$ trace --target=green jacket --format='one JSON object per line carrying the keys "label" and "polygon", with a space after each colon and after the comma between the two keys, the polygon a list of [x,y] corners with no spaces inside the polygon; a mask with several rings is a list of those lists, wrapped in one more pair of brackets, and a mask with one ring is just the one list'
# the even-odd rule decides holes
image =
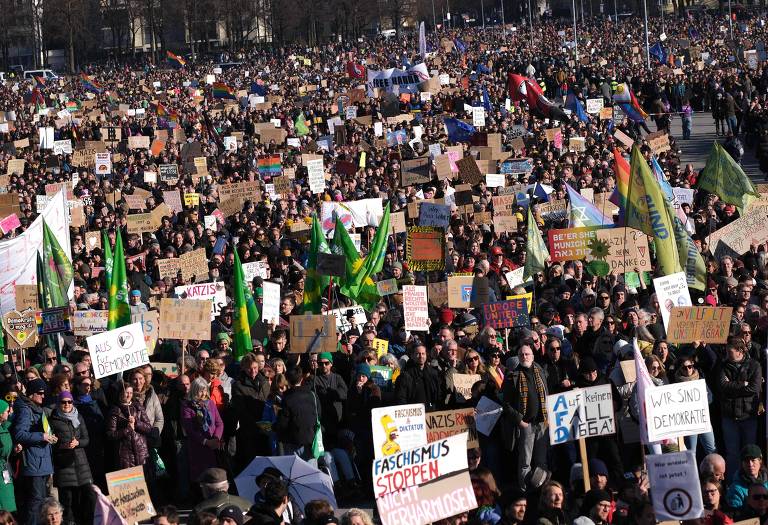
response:
{"label": "green jacket", "polygon": [[[0,426],[0,472],[7,471],[0,480],[0,509],[14,513],[17,509],[15,500],[14,489],[12,474],[12,469],[8,461],[8,459],[13,450],[13,442],[9,430],[11,423],[7,421]],[[6,478],[9,483],[4,483]]]}

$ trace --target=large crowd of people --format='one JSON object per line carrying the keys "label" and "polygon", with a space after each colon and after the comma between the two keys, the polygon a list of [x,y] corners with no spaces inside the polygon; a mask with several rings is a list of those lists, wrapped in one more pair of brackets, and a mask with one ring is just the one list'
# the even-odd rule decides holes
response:
{"label": "large crowd of people", "polygon": [[[656,522],[643,453],[677,450],[677,441],[645,449],[638,443],[635,383],[624,378],[620,361],[633,359],[633,339],[638,342],[654,385],[706,379],[713,431],[684,439],[698,456],[705,524],[753,519],[768,522],[768,470],[764,469],[766,344],[768,336],[768,238],[755,239],[744,254],[711,251],[707,237],[744,213],[698,187],[699,171],[680,162],[681,144],[698,132],[691,119],[713,119],[727,149],[736,160],[749,148],[768,172],[768,70],[765,66],[765,14],[734,21],[732,41],[727,16],[703,14],[648,22],[652,43],[664,34],[647,67],[641,18],[581,20],[575,48],[571,22],[429,32],[425,60],[419,55],[418,34],[237,53],[237,66],[220,70],[210,61],[114,63],[87,68],[84,75],[53,80],[8,78],[0,87],[0,172],[3,192],[12,194],[20,225],[4,232],[0,242],[22,234],[38,215],[47,184],[67,183],[83,214],[70,228],[74,311],[109,309],[104,242],[124,244],[132,314],[153,311],[180,286],[200,282],[224,282],[227,300],[211,323],[211,340],[158,340],[147,365],[98,379],[85,337],[66,333],[57,341],[44,337],[22,353],[8,342],[0,389],[0,523],[93,523],[99,493],[108,494],[107,473],[142,466],[158,525],[180,523],[180,509],[190,509],[188,524],[370,524],[376,513],[349,506],[374,507],[371,473],[374,450],[370,410],[390,405],[423,403],[427,412],[474,407],[484,395],[504,407],[500,422],[466,454],[478,507],[443,523],[566,525]],[[566,183],[585,194],[610,196],[617,187],[614,149],[629,157],[630,146],[615,137],[620,130],[651,161],[650,131],[670,131],[672,119],[681,119],[683,131],[655,159],[671,188],[697,189],[692,200],[681,205],[685,226],[706,263],[706,288],[689,290],[694,304],[733,307],[728,344],[669,343],[652,283],[655,271],[593,276],[586,261],[549,262],[526,283],[509,283],[509,272],[525,266],[531,225],[542,233],[569,226],[567,216],[539,213],[542,201],[567,197]],[[313,215],[321,216],[324,203],[379,199],[410,226],[419,224],[412,204],[427,200],[451,205],[444,266],[430,272],[410,267],[404,230],[388,236],[382,269],[373,281],[396,280],[399,290],[365,307],[365,322],[355,316],[339,320],[335,352],[291,352],[290,318],[304,312]],[[432,161],[422,183],[403,184],[404,164],[456,145],[468,157],[485,134],[500,134],[500,149],[487,173],[498,174],[504,159],[532,159],[529,171],[504,174],[505,186],[523,185],[511,213],[515,226],[500,228],[493,200],[501,191],[483,181],[471,186],[471,204],[456,206],[458,176],[444,177]],[[440,283],[454,273],[487,278],[490,301],[533,292],[528,326],[504,330],[485,325],[481,307],[455,308],[430,296],[428,332],[405,330],[402,285]],[[549,444],[545,396],[598,385],[611,385],[618,432],[586,441],[590,490],[585,493],[578,446]],[[598,99],[611,108],[618,85],[627,84],[648,116],[643,122],[569,111],[562,122],[534,110],[509,87],[509,72],[531,78],[551,101]],[[300,503],[292,496],[290,475],[270,467],[258,475],[256,500],[239,496],[234,479],[258,457],[294,455],[310,461],[332,479],[337,507],[322,498]],[[234,331],[234,251],[242,264],[260,262],[263,273],[247,282],[261,311],[265,282],[280,284],[279,317],[250,324],[252,350],[243,351]],[[408,67],[424,61],[432,78],[411,94],[355,91],[369,71]],[[129,214],[156,209],[172,191],[199,196],[172,206],[155,231],[128,233]],[[208,275],[160,275],[162,261],[204,248]],[[466,106],[485,107],[485,125],[456,144],[449,139],[445,118],[472,119]],[[218,213],[221,186],[243,182],[259,183],[230,214]],[[354,305],[334,281],[321,291],[322,312]],[[111,154],[111,171],[98,174],[94,163],[74,160],[86,146]],[[72,154],[41,149],[39,128],[53,127],[54,141],[70,139]],[[311,189],[305,154],[323,158],[325,187]],[[458,394],[454,374],[478,374],[469,399]],[[378,226],[358,226],[361,258],[368,254]],[[127,146],[137,136],[162,139],[157,148]],[[159,165],[178,165],[178,180],[160,177]],[[279,156],[279,172],[261,170],[259,160]],[[391,379],[381,383],[372,372],[377,365],[391,368]],[[274,177],[291,173],[291,185],[276,193]],[[318,420],[325,453],[313,452]],[[24,159],[23,168],[9,171],[13,159]],[[376,351],[376,340],[387,341],[386,351]],[[560,129],[561,145],[548,132]]]}

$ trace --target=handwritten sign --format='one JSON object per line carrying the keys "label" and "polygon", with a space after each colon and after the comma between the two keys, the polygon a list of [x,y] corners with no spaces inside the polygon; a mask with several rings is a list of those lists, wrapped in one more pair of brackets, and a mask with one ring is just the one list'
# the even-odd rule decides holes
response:
{"label": "handwritten sign", "polygon": [[160,328],[159,337],[165,339],[192,340],[210,340],[211,334],[211,326],[210,315],[211,307],[209,303],[192,299],[178,299],[162,298],[160,305]]}
{"label": "handwritten sign", "polygon": [[91,336],[86,339],[90,353],[94,360],[93,365],[96,379],[118,373],[149,363],[149,359],[142,329],[140,322],[132,324]]}
{"label": "handwritten sign", "polygon": [[466,432],[468,433],[468,437],[467,448],[474,448],[479,447],[479,443],[476,428],[475,430],[474,411],[473,407],[464,409],[450,410],[426,413],[427,435],[428,442],[432,442],[439,441],[448,437]]}
{"label": "handwritten sign", "polygon": [[530,322],[528,314],[528,309],[527,300],[523,298],[509,301],[501,301],[483,305],[483,311],[486,324],[496,329],[529,326]]}
{"label": "handwritten sign", "polygon": [[403,299],[405,326],[405,330],[416,331],[428,331],[429,327],[429,319],[427,297],[427,290],[426,286],[421,286],[405,285],[403,288]]}
{"label": "handwritten sign", "polygon": [[638,269],[642,271],[652,271],[647,237],[643,232],[630,228],[606,228],[596,232],[597,239],[607,244],[609,250],[606,261],[610,266],[612,274],[621,274]]}
{"label": "handwritten sign", "polygon": [[108,317],[108,310],[83,310],[73,312],[72,323],[73,333],[78,336],[88,336],[107,331]]}
{"label": "handwritten sign", "polygon": [[645,389],[646,420],[648,429],[648,437],[650,441],[658,441],[700,434],[712,431],[706,382],[701,379],[695,381],[676,383]]}
{"label": "handwritten sign", "polygon": [[673,343],[691,343],[695,341],[700,341],[706,343],[723,344],[727,342],[732,311],[732,307],[706,307],[693,306],[689,307],[674,307],[671,312],[669,324],[667,331],[667,340]]}
{"label": "handwritten sign", "polygon": [[554,445],[578,439],[614,434],[616,430],[611,385],[600,385],[594,387],[579,389],[547,396],[547,404],[548,424],[550,436],[550,444]]}
{"label": "handwritten sign", "polygon": [[113,472],[107,473],[106,478],[110,501],[125,522],[134,523],[147,520],[156,514],[150,496],[144,477],[143,467],[138,466]]}
{"label": "handwritten sign", "polygon": [[480,380],[481,376],[477,374],[461,374],[455,373],[452,377],[457,395],[461,398],[469,401],[472,397],[472,386]]}

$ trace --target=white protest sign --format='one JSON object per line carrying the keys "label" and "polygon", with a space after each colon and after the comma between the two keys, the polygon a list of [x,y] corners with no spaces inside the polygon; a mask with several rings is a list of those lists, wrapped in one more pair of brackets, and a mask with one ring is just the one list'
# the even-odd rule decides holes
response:
{"label": "white protest sign", "polygon": [[483,434],[489,437],[491,433],[501,415],[503,410],[499,404],[483,395],[479,401],[476,407],[475,425],[478,432]]}
{"label": "white protest sign", "polygon": [[485,111],[484,107],[472,107],[472,111],[473,125],[475,127],[481,127],[485,126]]}
{"label": "white protest sign", "polygon": [[403,285],[403,299],[405,323],[405,329],[411,331],[429,331],[429,320],[427,294],[427,287],[423,286]]}
{"label": "white protest sign", "polygon": [[268,281],[262,282],[263,298],[262,319],[266,322],[271,322],[272,320],[279,321],[280,314],[279,310],[280,302],[280,296],[281,288],[279,284]]}
{"label": "white protest sign", "polygon": [[425,408],[423,404],[412,404],[408,405],[390,406],[371,409],[371,419],[374,448],[374,454],[376,458],[397,454],[405,450],[423,446],[427,444],[427,429],[425,413]]}
{"label": "white protest sign", "polygon": [[266,268],[268,268],[268,264],[264,261],[253,261],[255,262],[242,263],[242,267],[245,281],[250,283],[255,277],[259,277],[263,279],[268,278]]}
{"label": "white protest sign", "polygon": [[343,332],[349,331],[353,326],[347,317],[351,314],[359,330],[367,321],[367,314],[363,307],[355,304],[354,306],[336,309],[327,311],[327,315],[334,315],[337,329]]}
{"label": "white protest sign", "polygon": [[648,474],[655,517],[659,521],[674,521],[696,519],[702,516],[704,510],[696,461],[694,452],[690,451],[678,452],[646,456]]}
{"label": "white protest sign", "polygon": [[486,174],[486,187],[505,187],[506,183],[506,179],[504,174]]}
{"label": "white protest sign", "polygon": [[376,498],[411,487],[422,485],[448,474],[468,468],[467,457],[467,445],[468,433],[464,432],[428,444],[428,446],[420,446],[391,455],[375,459],[372,464],[374,494]]}
{"label": "white protest sign", "polygon": [[211,320],[213,321],[220,313],[227,302],[224,282],[215,282],[213,283],[200,283],[175,287],[174,291],[178,297],[183,299],[206,300],[211,301]]}
{"label": "white protest sign", "polygon": [[705,380],[701,379],[694,381],[677,383],[645,389],[645,396],[646,419],[648,430],[648,438],[652,442],[698,434],[712,431],[707,390]]}
{"label": "white protest sign", "polygon": [[71,141],[68,139],[64,140],[58,140],[53,142],[53,152],[55,155],[66,154],[72,154],[73,150]]}
{"label": "white protest sign", "polygon": [[586,99],[586,112],[589,114],[596,114],[600,113],[600,111],[604,106],[604,98],[594,98],[592,99]]}
{"label": "white protest sign", "polygon": [[673,307],[688,306],[692,306],[687,280],[686,272],[679,272],[673,274],[653,279],[654,286],[665,329],[668,328],[670,318]]}
{"label": "white protest sign", "polygon": [[508,272],[506,272],[505,276],[508,282],[509,287],[512,288],[523,285],[524,283],[523,279],[524,273],[524,266],[515,270]]}
{"label": "white protest sign", "polygon": [[615,434],[615,423],[611,385],[600,385],[594,387],[579,389],[547,396],[547,408],[550,438],[550,444],[554,445],[571,441],[576,439]]}
{"label": "white protest sign", "polygon": [[309,160],[307,163],[308,180],[310,188],[313,194],[317,194],[322,193],[325,189],[324,169],[323,162],[323,158]]}
{"label": "white protest sign", "polygon": [[111,173],[112,171],[111,153],[107,152],[102,153],[95,153],[95,172],[100,175],[106,175]]}
{"label": "white protest sign", "polygon": [[141,323],[134,323],[126,326],[91,336],[86,339],[88,348],[93,359],[94,372],[97,379],[110,375],[118,373],[150,363]]}

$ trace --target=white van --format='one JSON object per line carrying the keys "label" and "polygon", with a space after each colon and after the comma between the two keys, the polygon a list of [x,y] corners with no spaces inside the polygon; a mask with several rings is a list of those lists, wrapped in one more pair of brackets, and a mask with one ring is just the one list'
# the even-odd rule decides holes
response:
{"label": "white van", "polygon": [[55,80],[59,79],[59,75],[53,71],[49,69],[40,69],[38,70],[25,70],[23,74],[23,79],[33,79],[35,76],[44,78],[46,80]]}

